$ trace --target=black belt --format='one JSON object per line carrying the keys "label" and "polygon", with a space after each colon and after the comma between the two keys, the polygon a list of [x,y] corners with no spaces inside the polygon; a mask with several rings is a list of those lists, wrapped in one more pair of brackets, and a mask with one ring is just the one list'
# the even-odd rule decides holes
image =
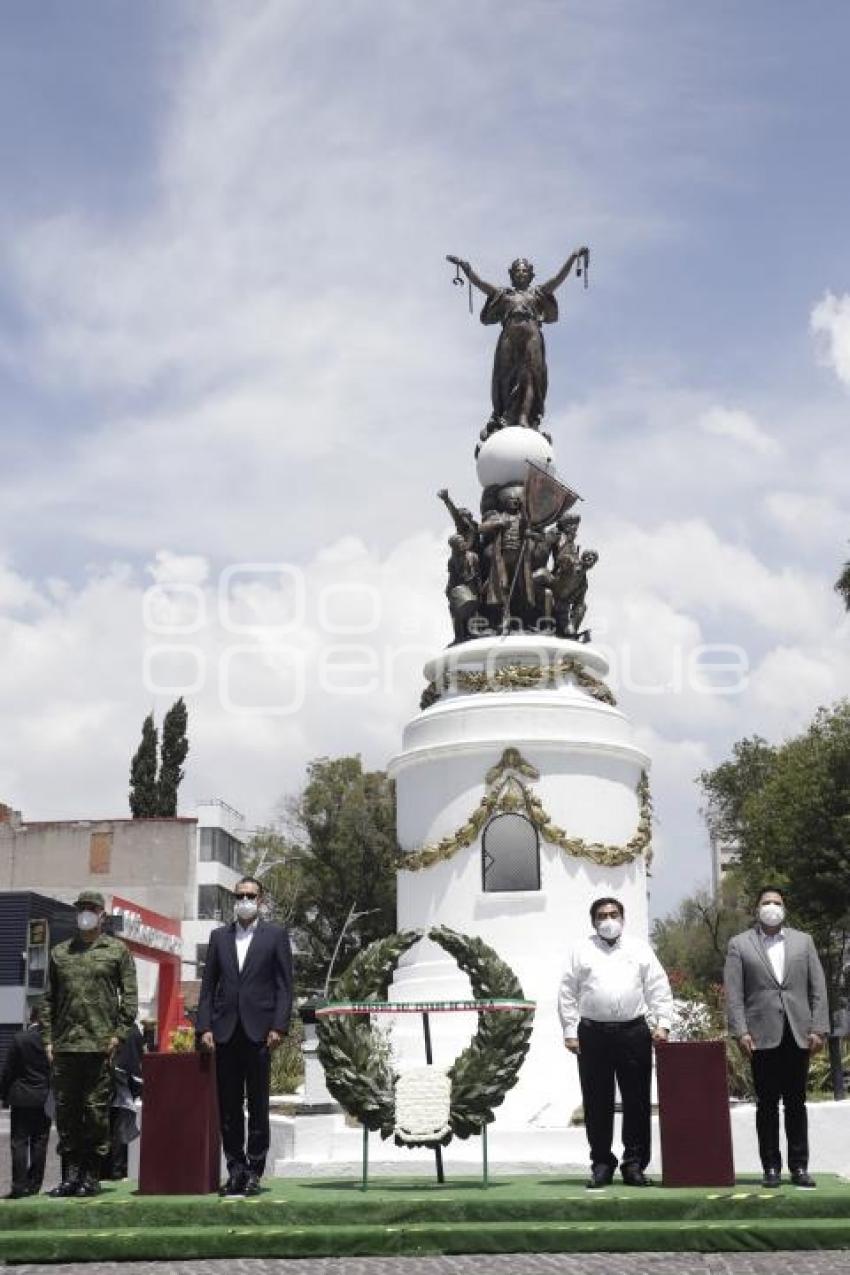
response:
{"label": "black belt", "polygon": [[646,1023],[646,1018],[642,1015],[631,1020],[625,1021],[602,1021],[589,1019],[584,1017],[580,1019],[580,1025],[583,1026],[608,1031],[629,1028]]}

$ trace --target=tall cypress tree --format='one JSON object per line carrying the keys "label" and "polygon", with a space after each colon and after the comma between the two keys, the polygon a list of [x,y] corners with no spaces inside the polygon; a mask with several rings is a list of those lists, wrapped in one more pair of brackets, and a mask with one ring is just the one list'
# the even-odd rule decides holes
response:
{"label": "tall cypress tree", "polygon": [[163,722],[159,778],[157,784],[157,812],[160,816],[171,817],[176,816],[178,789],[184,775],[182,767],[189,750],[187,734],[188,714],[184,701],[181,696],[171,707],[166,714]]}
{"label": "tall cypress tree", "polygon": [[152,712],[144,719],[140,744],[131,762],[129,803],[133,818],[155,818],[158,812],[157,757],[158,734]]}

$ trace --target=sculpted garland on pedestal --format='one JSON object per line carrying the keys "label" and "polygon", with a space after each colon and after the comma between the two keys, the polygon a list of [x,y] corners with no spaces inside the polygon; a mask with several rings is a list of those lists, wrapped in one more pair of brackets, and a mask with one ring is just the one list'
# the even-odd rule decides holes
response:
{"label": "sculpted garland on pedestal", "polygon": [[652,806],[648,776],[643,770],[637,785],[638,819],[636,830],[626,843],[621,845],[592,842],[570,835],[553,821],[527,780],[540,779],[540,773],[524,759],[516,748],[507,748],[499,763],[488,771],[485,781],[485,794],[466,822],[435,844],[399,856],[399,869],[416,872],[450,859],[460,850],[470,846],[477,840],[491,819],[500,814],[517,812],[526,815],[543,839],[571,857],[582,858],[605,867],[617,867],[630,863],[643,854],[647,868],[652,862],[651,828]]}

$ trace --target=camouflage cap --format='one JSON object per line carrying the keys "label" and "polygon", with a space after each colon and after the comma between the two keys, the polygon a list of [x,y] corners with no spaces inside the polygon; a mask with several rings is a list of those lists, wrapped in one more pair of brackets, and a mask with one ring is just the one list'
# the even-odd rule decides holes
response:
{"label": "camouflage cap", "polygon": [[85,905],[98,907],[105,911],[105,900],[103,894],[97,891],[89,889],[83,889],[79,894],[73,905],[75,908],[83,908]]}

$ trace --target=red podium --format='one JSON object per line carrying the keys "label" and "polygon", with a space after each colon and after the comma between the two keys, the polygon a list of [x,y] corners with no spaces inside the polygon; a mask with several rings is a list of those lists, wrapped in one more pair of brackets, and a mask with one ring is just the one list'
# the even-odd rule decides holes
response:
{"label": "red podium", "polygon": [[220,1181],[220,1148],[214,1054],[198,1053],[150,1053],[143,1056],[142,1070],[144,1093],[141,1132],[139,1194],[206,1194],[217,1191]]}
{"label": "red podium", "polygon": [[658,1042],[656,1049],[656,1065],[658,1090],[663,1186],[734,1186],[734,1174],[726,1063],[726,1048],[723,1041]]}

